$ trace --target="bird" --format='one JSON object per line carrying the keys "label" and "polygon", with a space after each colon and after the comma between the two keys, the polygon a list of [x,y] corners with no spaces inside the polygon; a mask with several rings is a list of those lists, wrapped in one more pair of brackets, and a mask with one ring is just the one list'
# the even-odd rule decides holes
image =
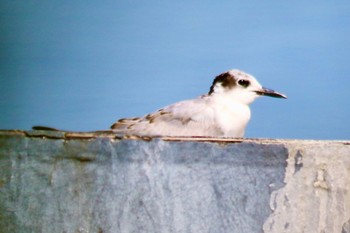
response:
{"label": "bird", "polygon": [[264,87],[251,75],[235,68],[222,73],[215,77],[207,94],[202,95],[197,98],[178,102],[162,108],[154,112],[141,117],[127,118],[120,119],[111,126],[111,130],[117,134],[147,136],[181,136],[186,137],[190,136],[215,137],[244,138],[245,129],[251,117],[251,113],[249,105],[260,96],[267,96],[287,99],[286,95]]}

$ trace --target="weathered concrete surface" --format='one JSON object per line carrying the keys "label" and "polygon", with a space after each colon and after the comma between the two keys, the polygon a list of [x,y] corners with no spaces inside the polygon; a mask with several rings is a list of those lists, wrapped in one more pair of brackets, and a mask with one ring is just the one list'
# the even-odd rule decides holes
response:
{"label": "weathered concrete surface", "polygon": [[350,233],[350,142],[273,140],[251,140],[192,138],[124,139],[107,132],[87,133],[76,133],[48,131],[0,131],[0,232],[175,232],[247,232],[251,233],[256,232],[329,232]]}

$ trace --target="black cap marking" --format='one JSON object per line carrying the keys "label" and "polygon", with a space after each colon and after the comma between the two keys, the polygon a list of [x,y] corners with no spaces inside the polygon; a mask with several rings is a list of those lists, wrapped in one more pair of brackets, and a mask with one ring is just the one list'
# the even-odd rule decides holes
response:
{"label": "black cap marking", "polygon": [[208,94],[210,95],[211,94],[214,92],[214,87],[215,89],[216,84],[221,83],[222,87],[227,88],[231,88],[235,86],[236,86],[236,81],[234,76],[228,72],[226,72],[216,76],[216,77],[213,82],[211,86]]}

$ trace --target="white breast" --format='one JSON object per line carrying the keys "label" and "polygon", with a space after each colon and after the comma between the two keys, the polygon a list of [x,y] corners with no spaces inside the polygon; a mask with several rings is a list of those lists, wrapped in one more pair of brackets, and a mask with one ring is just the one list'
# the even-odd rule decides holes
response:
{"label": "white breast", "polygon": [[214,109],[216,121],[218,125],[221,129],[224,134],[223,136],[228,137],[243,137],[245,130],[246,126],[250,119],[250,109],[248,105],[232,101],[230,101],[226,98],[222,98],[218,97],[213,99],[214,103]]}

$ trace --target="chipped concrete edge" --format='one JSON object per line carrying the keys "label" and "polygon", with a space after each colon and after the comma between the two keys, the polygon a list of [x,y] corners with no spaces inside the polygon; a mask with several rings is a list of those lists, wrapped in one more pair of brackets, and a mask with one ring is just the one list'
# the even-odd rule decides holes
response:
{"label": "chipped concrete edge", "polygon": [[284,182],[285,186],[280,189],[273,192],[270,201],[270,207],[273,212],[265,222],[263,228],[264,232],[274,233],[287,232],[293,233],[296,232],[329,232],[350,233],[350,150],[348,141],[305,141],[301,140],[291,142],[287,140],[283,144],[288,150],[288,156]]}
{"label": "chipped concrete edge", "polygon": [[205,137],[199,136],[185,137],[163,136],[151,136],[129,135],[125,135],[117,134],[110,130],[104,131],[78,132],[71,131],[49,130],[27,130],[29,131],[21,130],[0,130],[0,137],[5,136],[21,136],[37,138],[56,139],[78,139],[85,140],[83,139],[107,138],[118,140],[126,139],[131,140],[140,140],[149,141],[155,139],[160,139],[164,141],[180,141],[203,142],[211,142],[234,143],[249,142],[267,144],[281,143],[296,144],[294,143],[308,145],[313,144],[326,143],[346,145],[350,145],[350,140],[313,140],[291,139],[281,139],[259,138],[236,138],[214,137]]}

